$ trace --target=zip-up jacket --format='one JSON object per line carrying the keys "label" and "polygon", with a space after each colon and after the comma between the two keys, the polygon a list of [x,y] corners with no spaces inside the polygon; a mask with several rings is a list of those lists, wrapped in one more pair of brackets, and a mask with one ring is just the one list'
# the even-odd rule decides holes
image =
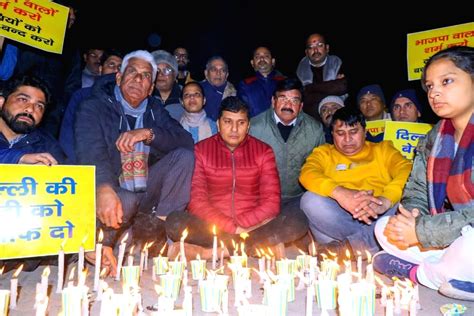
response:
{"label": "zip-up jacket", "polygon": [[214,223],[218,228],[230,233],[235,233],[237,227],[249,228],[266,220],[277,216],[280,211],[280,183],[274,153],[270,146],[251,136],[247,135],[243,142],[232,152],[226,145],[219,133],[200,142],[195,145],[195,168],[192,181],[191,198],[188,208],[190,213],[208,222]]}

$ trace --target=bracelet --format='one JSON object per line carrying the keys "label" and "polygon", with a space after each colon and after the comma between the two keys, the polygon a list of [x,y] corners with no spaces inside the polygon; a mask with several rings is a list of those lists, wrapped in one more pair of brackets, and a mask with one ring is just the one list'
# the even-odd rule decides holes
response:
{"label": "bracelet", "polygon": [[148,137],[143,141],[145,145],[150,145],[154,137],[154,132],[152,128],[148,129],[149,133]]}

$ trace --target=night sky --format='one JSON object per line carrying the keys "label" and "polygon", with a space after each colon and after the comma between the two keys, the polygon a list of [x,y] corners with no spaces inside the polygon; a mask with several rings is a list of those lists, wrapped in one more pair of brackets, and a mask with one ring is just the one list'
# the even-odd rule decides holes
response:
{"label": "night sky", "polygon": [[[408,82],[407,77],[406,52],[406,34],[474,21],[471,9],[456,6],[435,8],[436,13],[411,10],[400,5],[368,6],[359,8],[350,19],[343,19],[340,11],[345,9],[341,4],[319,6],[316,1],[287,1],[285,6],[275,7],[276,1],[266,3],[245,1],[200,1],[192,3],[188,1],[156,1],[130,1],[130,6],[118,5],[113,1],[105,11],[99,11],[95,2],[81,1],[78,7],[77,22],[73,33],[77,44],[84,47],[90,46],[114,47],[126,50],[141,49],[165,49],[171,52],[177,45],[188,48],[191,60],[191,71],[196,79],[202,79],[205,62],[210,56],[218,54],[223,56],[229,64],[229,80],[236,85],[241,79],[254,74],[249,62],[253,51],[258,46],[268,46],[276,59],[276,68],[287,76],[294,76],[297,64],[304,55],[305,40],[309,34],[317,32],[325,35],[330,48],[330,54],[338,55],[343,61],[344,71],[349,80],[350,104],[360,88],[366,84],[381,83],[388,103],[395,91],[406,88],[415,88],[427,108],[426,97],[418,81]],[[162,44],[158,47],[151,46],[147,39],[153,33],[159,34]],[[428,110],[424,114],[425,120],[434,121],[432,113]],[[108,6],[106,0],[100,6]],[[343,14],[350,14],[349,10]]]}

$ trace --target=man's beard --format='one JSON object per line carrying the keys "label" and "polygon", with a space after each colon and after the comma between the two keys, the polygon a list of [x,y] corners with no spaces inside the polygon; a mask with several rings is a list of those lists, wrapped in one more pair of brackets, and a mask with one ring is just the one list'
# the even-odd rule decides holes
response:
{"label": "man's beard", "polygon": [[[34,118],[31,114],[25,113],[20,113],[13,117],[13,116],[3,109],[1,112],[1,116],[6,123],[13,132],[17,134],[27,134],[32,132],[36,127],[36,123]],[[19,121],[18,118],[24,116],[25,116],[32,120],[33,122],[34,123],[30,124],[27,122],[23,121]]]}

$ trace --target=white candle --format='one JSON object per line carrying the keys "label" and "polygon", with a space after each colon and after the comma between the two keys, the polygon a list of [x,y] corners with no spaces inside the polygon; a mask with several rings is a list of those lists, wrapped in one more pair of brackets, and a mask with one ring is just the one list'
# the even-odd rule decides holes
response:
{"label": "white candle", "polygon": [[220,241],[221,249],[220,264],[220,268],[223,268],[224,266],[224,257],[225,247],[223,242],[222,240]]}
{"label": "white candle", "polygon": [[[389,290],[386,286],[382,286],[381,296],[381,300],[380,301],[382,306],[386,306],[389,292]],[[392,302],[392,309],[393,307],[393,300]]]}
{"label": "white candle", "polygon": [[129,255],[128,256],[127,265],[129,266],[133,266],[134,262],[134,253],[133,255],[135,245],[133,245],[130,249]]}
{"label": "white candle", "polygon": [[307,287],[306,300],[306,316],[312,316],[313,312],[313,303],[314,287],[310,285],[310,286]]}
{"label": "white candle", "polygon": [[48,295],[48,280],[50,272],[50,269],[48,265],[46,268],[44,268],[41,278],[41,285],[40,283],[41,294],[44,296],[42,297],[47,297]]}
{"label": "white candle", "polygon": [[393,316],[394,314],[394,305],[393,300],[394,299],[390,298],[386,300],[385,315],[386,316]]}
{"label": "white candle", "polygon": [[226,315],[228,314],[228,291],[227,287],[224,287],[223,291],[222,300],[222,312],[225,316]]}
{"label": "white candle", "polygon": [[128,233],[127,233],[122,240],[120,245],[119,248],[119,255],[117,261],[117,273],[115,279],[117,281],[119,281],[121,277],[121,270],[124,258],[126,245],[126,241],[128,237]]}
{"label": "white candle", "polygon": [[416,316],[417,314],[417,303],[415,298],[413,296],[411,300],[410,299],[409,308],[409,315],[412,316]]}
{"label": "white candle", "polygon": [[39,283],[37,283],[36,288],[36,292],[35,303],[34,307],[36,310],[35,316],[46,316],[46,311],[48,304],[49,299],[47,295],[44,295],[43,290],[43,285]]}
{"label": "white candle", "polygon": [[184,261],[185,267],[187,263],[185,251],[184,242],[188,234],[188,230],[186,227],[185,229],[182,233],[182,235],[180,239],[180,252],[181,260],[183,263]]}
{"label": "white candle", "polygon": [[79,256],[77,266],[78,272],[77,270],[78,275],[78,279],[83,269],[84,271],[84,266],[85,250],[84,245],[88,237],[87,233],[86,235],[83,239],[80,246],[79,251]]}
{"label": "white candle", "polygon": [[60,250],[58,254],[58,269],[57,282],[57,286],[56,293],[61,293],[62,291],[64,279],[64,248],[66,241],[64,241],[62,242]]}
{"label": "white candle", "polygon": [[12,277],[11,281],[10,292],[10,309],[15,309],[16,307],[17,293],[18,281],[18,277],[21,272],[23,268],[23,263],[15,272]]}
{"label": "white candle", "polygon": [[357,267],[358,277],[359,283],[362,279],[362,257],[360,252],[358,250],[357,252]]}
{"label": "white candle", "polygon": [[[394,313],[397,314],[401,314],[401,304],[400,289],[396,286],[395,286],[391,289],[393,289],[394,299]],[[387,303],[388,305],[388,300]]]}
{"label": "white candle", "polygon": [[417,309],[421,309],[421,306],[419,298],[419,285],[417,284],[414,285],[413,293],[413,297],[416,301],[417,305]]}
{"label": "white candle", "polygon": [[95,255],[95,263],[94,280],[93,291],[97,292],[99,290],[101,266],[102,248],[103,232],[101,228],[99,234],[98,239],[98,243],[96,244]]}
{"label": "white candle", "polygon": [[184,292],[183,307],[185,316],[192,316],[192,311],[193,307],[192,300],[192,287],[190,286],[185,286],[184,288]]}
{"label": "white candle", "polygon": [[212,258],[212,269],[214,270],[216,269],[217,255],[217,240],[216,231],[216,227],[217,226],[213,225],[213,241]]}

